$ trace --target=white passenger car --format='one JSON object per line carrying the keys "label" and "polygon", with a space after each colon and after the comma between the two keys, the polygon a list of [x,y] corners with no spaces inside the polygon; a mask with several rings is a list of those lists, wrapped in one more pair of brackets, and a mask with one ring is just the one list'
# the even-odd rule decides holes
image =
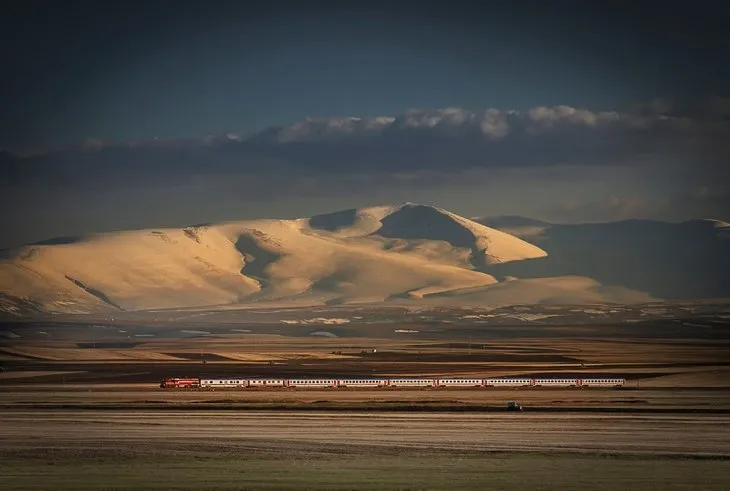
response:
{"label": "white passenger car", "polygon": [[364,388],[371,387],[382,387],[388,385],[388,379],[341,379],[336,381],[338,387],[346,387],[355,388],[360,387]]}
{"label": "white passenger car", "polygon": [[248,379],[238,378],[200,378],[200,388],[244,388],[248,386]]}
{"label": "white passenger car", "polygon": [[287,381],[285,379],[265,378],[259,379],[248,379],[248,387],[254,388],[259,387],[281,387],[285,386]]}
{"label": "white passenger car", "polygon": [[625,379],[621,378],[610,378],[606,379],[600,378],[589,378],[585,379],[580,379],[580,386],[591,387],[620,387],[625,385]]}
{"label": "white passenger car", "polygon": [[492,378],[483,380],[486,387],[514,387],[531,386],[533,379],[527,378]]}
{"label": "white passenger car", "polygon": [[437,381],[434,379],[408,378],[394,378],[390,380],[390,387],[431,387],[435,385]]}
{"label": "white passenger car", "polygon": [[571,378],[539,378],[534,380],[534,385],[540,387],[565,387],[578,386],[579,382],[579,379]]}
{"label": "white passenger car", "polygon": [[483,379],[475,379],[453,378],[448,378],[446,379],[438,379],[438,385],[442,387],[479,387],[483,386]]}
{"label": "white passenger car", "polygon": [[288,386],[296,388],[300,387],[303,388],[318,388],[337,387],[337,379],[317,378],[312,379],[289,379],[287,382]]}

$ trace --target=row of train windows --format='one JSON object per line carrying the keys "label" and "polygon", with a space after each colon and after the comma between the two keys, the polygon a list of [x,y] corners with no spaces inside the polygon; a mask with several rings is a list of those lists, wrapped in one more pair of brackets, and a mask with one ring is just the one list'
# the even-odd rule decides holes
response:
{"label": "row of train windows", "polygon": [[[202,383],[207,384],[245,384],[249,381],[243,380],[203,380]],[[260,383],[281,383],[281,380],[261,380],[263,381],[256,380],[252,380],[249,382],[253,384]]]}
{"label": "row of train windows", "polygon": [[[248,382],[244,380],[203,380],[202,383],[207,384],[244,384]],[[250,382],[251,384],[274,383],[282,383],[285,381],[280,379],[278,380],[251,380]],[[304,381],[296,380],[292,380],[289,382],[296,383],[308,383],[312,384],[319,383],[331,383],[334,381],[314,380],[312,381],[308,380]]]}
{"label": "row of train windows", "polygon": [[[490,383],[530,383],[531,379],[486,379],[485,382]],[[394,379],[390,382],[399,383],[432,383],[433,379]],[[244,380],[203,380],[202,382],[208,384],[224,384],[228,383],[241,384],[249,382]],[[453,383],[481,383],[482,379],[441,379],[440,382]],[[581,379],[582,382],[595,383],[621,383],[624,379]],[[577,379],[536,379],[537,382],[544,383],[574,383]],[[387,380],[343,380],[342,383],[354,384],[377,383],[383,383]],[[335,380],[291,380],[291,382],[298,383],[333,383]],[[284,380],[278,379],[276,380],[251,380],[250,383],[254,384],[259,383],[282,383]],[[178,380],[178,382],[183,382],[188,380]]]}
{"label": "row of train windows", "polygon": [[[543,383],[574,383],[578,381],[575,379],[537,379],[536,382]],[[583,383],[621,383],[623,380],[591,379],[578,379]]]}

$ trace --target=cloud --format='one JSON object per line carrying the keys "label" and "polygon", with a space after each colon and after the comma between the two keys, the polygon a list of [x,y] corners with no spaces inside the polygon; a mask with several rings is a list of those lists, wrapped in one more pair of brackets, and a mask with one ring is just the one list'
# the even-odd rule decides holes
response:
{"label": "cloud", "polygon": [[[352,117],[308,118],[287,126],[270,128],[252,136],[232,135],[217,139],[159,140],[119,144],[92,137],[79,148],[11,162],[4,168],[7,179],[82,180],[96,176],[119,178],[137,176],[146,179],[162,176],[238,172],[257,175],[283,172],[318,176],[327,173],[397,173],[424,169],[457,172],[470,168],[530,167],[564,165],[618,165],[639,155],[667,156],[678,155],[703,159],[713,165],[730,156],[730,122],[660,114],[646,115],[614,112],[595,112],[568,106],[534,108],[524,111],[490,109],[481,111],[471,111],[459,108],[411,110],[402,115],[365,118]],[[718,114],[725,110],[723,103],[716,101],[709,105]]]}
{"label": "cloud", "polygon": [[721,183],[730,182],[730,122],[719,116],[727,113],[726,100],[718,98],[683,108],[667,100],[651,101],[643,110],[594,112],[569,106],[537,107],[524,111],[504,109],[470,110],[461,108],[415,109],[396,116],[309,118],[284,126],[268,128],[258,134],[116,143],[103,138],[91,138],[79,147],[25,158],[0,151],[0,206],[9,212],[0,221],[3,230],[11,230],[8,236],[43,238],[62,225],[77,230],[149,226],[153,216],[157,225],[265,216],[295,215],[389,201],[425,201],[469,215],[524,214],[560,221],[601,221],[637,217],[673,219],[688,218],[688,214],[726,219],[730,193]]}

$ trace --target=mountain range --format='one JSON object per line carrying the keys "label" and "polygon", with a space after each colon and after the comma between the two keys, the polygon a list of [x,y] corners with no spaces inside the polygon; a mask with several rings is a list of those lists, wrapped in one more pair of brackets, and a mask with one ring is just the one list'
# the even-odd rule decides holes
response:
{"label": "mountain range", "polygon": [[609,223],[562,225],[519,217],[466,218],[434,206],[406,203],[398,205],[361,208],[293,220],[265,219],[200,225],[177,229],[135,230],[56,239],[3,251],[0,260],[0,310],[20,316],[41,312],[87,313],[208,307],[327,305],[384,302],[441,305],[574,304],[637,303],[662,300],[730,297],[730,224],[714,220],[695,220],[681,223],[635,220]]}

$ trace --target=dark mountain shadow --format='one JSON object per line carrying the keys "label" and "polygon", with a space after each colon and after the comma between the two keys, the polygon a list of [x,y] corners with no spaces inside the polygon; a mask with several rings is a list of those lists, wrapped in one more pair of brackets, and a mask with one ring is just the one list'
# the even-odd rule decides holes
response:
{"label": "dark mountain shadow", "polygon": [[413,204],[406,204],[400,209],[382,220],[382,227],[372,234],[386,238],[405,239],[439,240],[448,242],[456,247],[473,248],[475,239],[474,235],[450,217],[430,206]]}
{"label": "dark mountain shadow", "polygon": [[34,246],[61,245],[73,244],[81,242],[86,238],[83,236],[66,236],[64,237],[58,237],[44,240],[19,246],[2,249],[0,249],[0,259],[12,259],[20,257],[23,258],[33,257],[39,251],[31,248]]}
{"label": "dark mountain shadow", "polygon": [[2,249],[0,249],[0,260],[7,260],[19,259],[23,260],[30,259],[37,256],[40,250],[39,248],[33,246],[43,246],[64,245],[77,243],[83,241],[85,237],[72,237],[59,237],[13,247]]}
{"label": "dark mountain shadow", "polygon": [[344,228],[352,226],[355,222],[357,218],[357,209],[350,209],[337,212],[315,216],[310,218],[309,227],[316,229],[325,230],[331,232]]}
{"label": "dark mountain shadow", "polygon": [[255,231],[250,234],[244,234],[239,237],[235,245],[238,252],[245,258],[245,264],[241,270],[240,273],[256,280],[261,284],[262,288],[267,286],[269,282],[267,268],[278,260],[282,255],[272,252],[260,246],[258,242],[253,238],[256,236],[263,241],[267,240],[265,235],[259,232]]}
{"label": "dark mountain shadow", "polygon": [[488,272],[498,277],[513,276],[520,278],[535,278],[568,275],[577,275],[590,277],[607,286],[620,286],[645,292],[659,298],[676,299],[730,297],[730,241],[723,239],[711,222],[701,220],[676,224],[644,220],[629,220],[615,223],[570,225],[555,225],[547,229],[536,244],[548,252],[548,257],[503,264],[488,268]]}
{"label": "dark mountain shadow", "polygon": [[28,244],[32,246],[35,245],[64,245],[77,243],[83,241],[85,237],[83,236],[67,236],[63,237],[58,237],[44,240]]}
{"label": "dark mountain shadow", "polygon": [[88,286],[79,280],[65,274],[65,278],[73,283],[80,288],[85,291],[92,296],[100,300],[104,303],[113,307],[121,311],[126,310],[111,300],[108,296],[99,290],[93,288]]}

